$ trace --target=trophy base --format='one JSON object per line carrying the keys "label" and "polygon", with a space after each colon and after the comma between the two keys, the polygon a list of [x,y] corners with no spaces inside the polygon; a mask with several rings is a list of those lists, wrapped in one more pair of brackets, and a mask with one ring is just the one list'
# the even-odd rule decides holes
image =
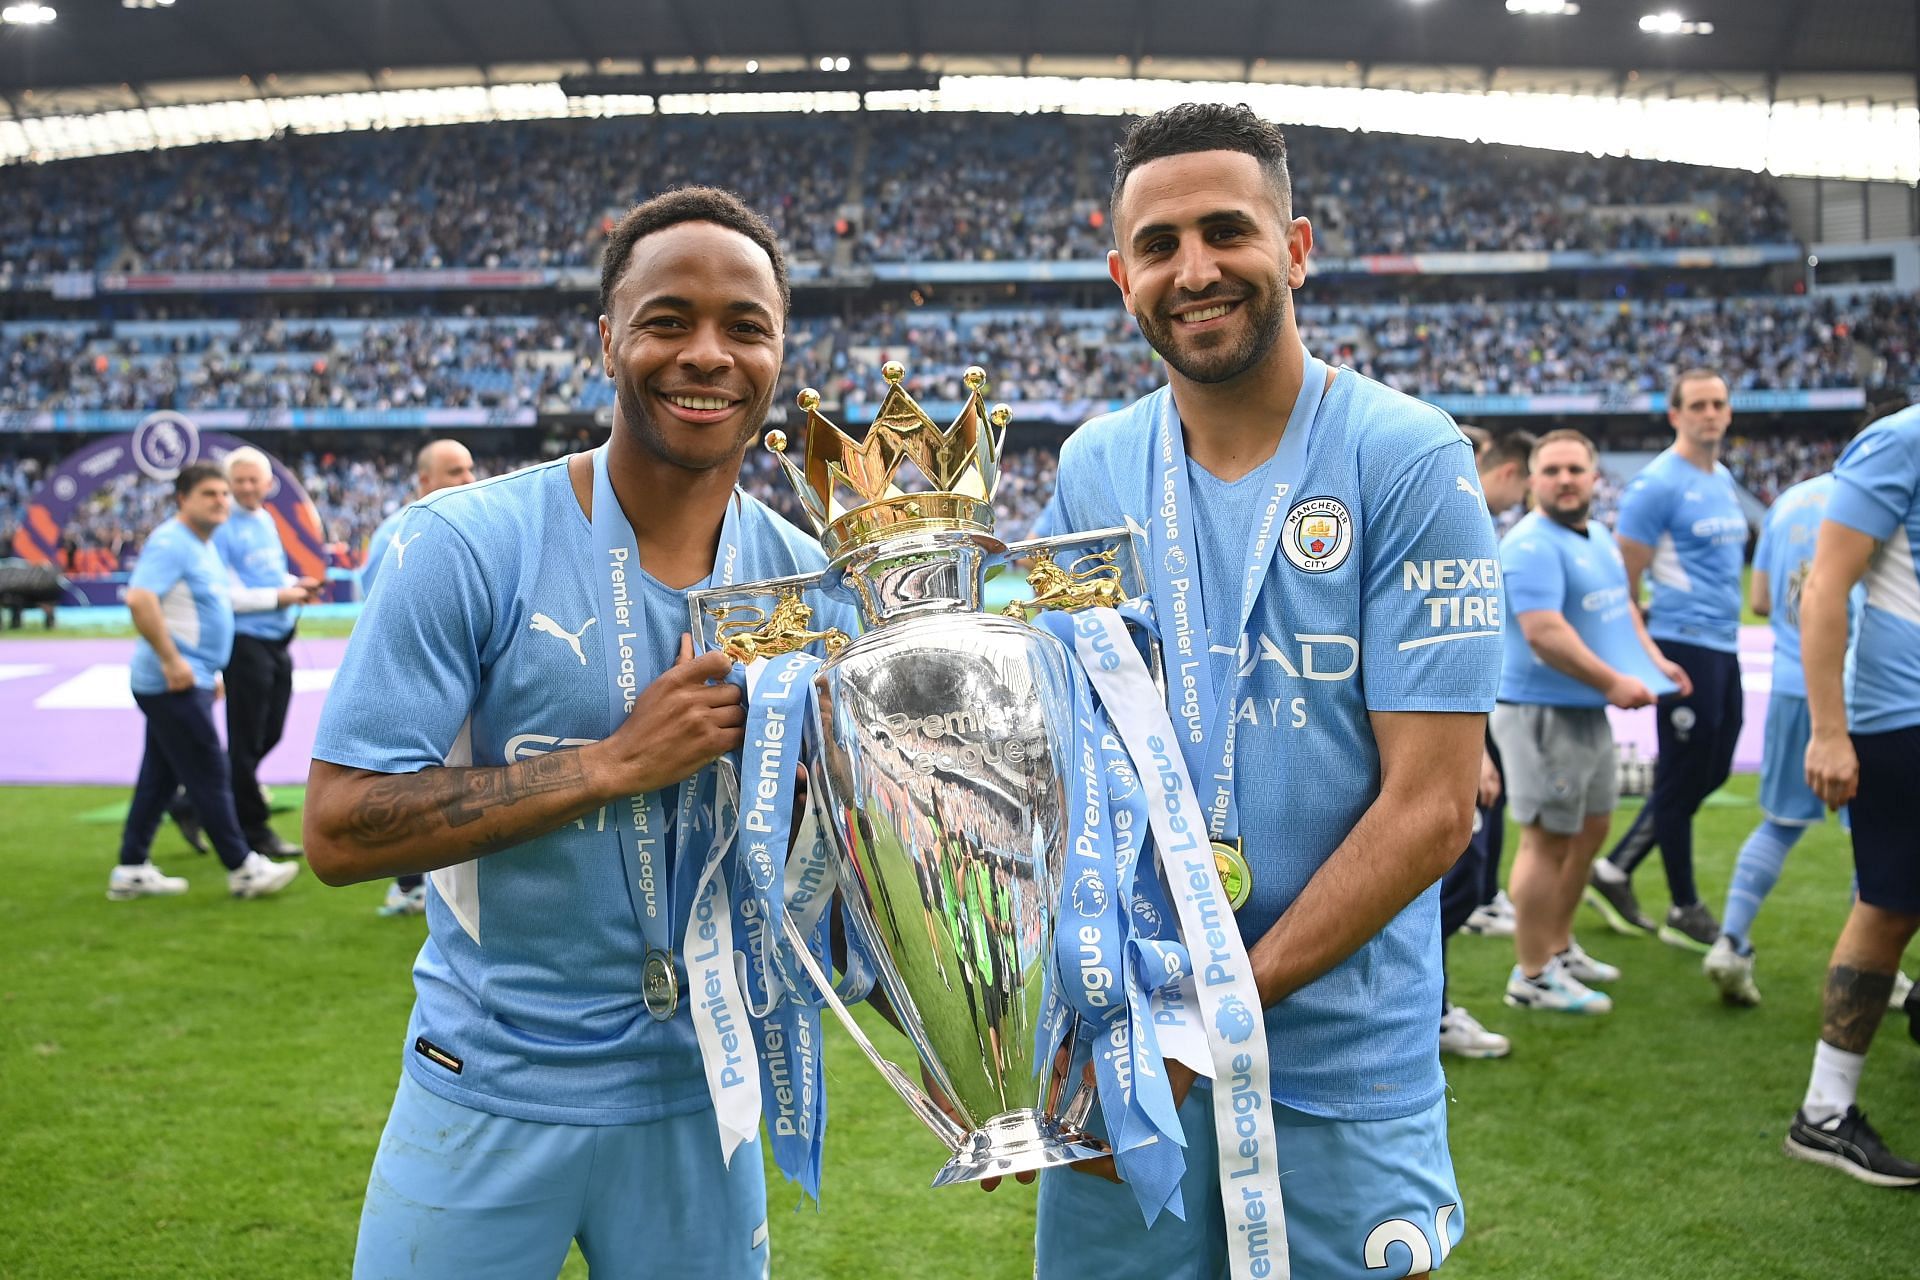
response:
{"label": "trophy base", "polygon": [[932,1186],[939,1187],[1043,1169],[1112,1154],[1107,1144],[1057,1119],[1029,1110],[1014,1110],[999,1114],[965,1136],[960,1148],[933,1179]]}

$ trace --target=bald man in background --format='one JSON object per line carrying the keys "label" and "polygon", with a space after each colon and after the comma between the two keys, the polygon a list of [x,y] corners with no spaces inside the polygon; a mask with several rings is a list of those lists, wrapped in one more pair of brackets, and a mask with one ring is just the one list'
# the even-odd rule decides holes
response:
{"label": "bald man in background", "polygon": [[[411,539],[400,536],[401,522],[412,504],[438,491],[472,483],[476,479],[473,457],[466,446],[454,439],[437,439],[423,446],[416,456],[417,489],[411,501],[386,518],[371,537],[361,576],[362,600],[368,598],[378,574],[389,557],[403,557]],[[425,912],[424,876],[409,875],[394,880],[378,913],[391,916],[419,915]]]}
{"label": "bald man in background", "polygon": [[377,528],[368,543],[366,559],[361,572],[361,599],[366,599],[386,558],[394,549],[394,541],[403,518],[412,503],[440,490],[472,483],[476,479],[473,458],[467,447],[457,440],[446,438],[432,441],[423,446],[416,455],[416,490],[412,498],[385,519]]}

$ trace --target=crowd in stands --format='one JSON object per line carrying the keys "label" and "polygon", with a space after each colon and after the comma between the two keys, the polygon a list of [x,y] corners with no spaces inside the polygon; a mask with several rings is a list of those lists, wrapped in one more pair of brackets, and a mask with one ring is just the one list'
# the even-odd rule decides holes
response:
{"label": "crowd in stands", "polygon": [[1412,395],[1664,392],[1670,369],[1703,366],[1726,370],[1732,390],[1806,390],[1878,384],[1889,375],[1906,376],[1915,339],[1915,307],[1888,307],[1878,297],[1849,300],[1792,296],[1641,303],[1536,302],[1359,308],[1301,307],[1303,326],[1319,329],[1362,370]]}
{"label": "crowd in stands", "polygon": [[[703,181],[732,188],[767,217],[793,256],[835,268],[846,213],[846,262],[1095,259],[1110,245],[1103,219],[1114,144],[1126,122],[1112,118],[883,113],[857,116],[655,117],[456,126],[321,136],[112,156],[8,169],[8,199],[0,207],[0,279],[68,271],[154,271],[595,267],[608,220],[629,203],[674,186]],[[1305,129],[1291,130],[1296,210],[1316,220],[1332,252],[1360,254],[1432,251],[1652,248],[1790,241],[1784,202],[1767,178],[1735,171],[1443,141]]]}
{"label": "crowd in stands", "polygon": [[[0,410],[399,409],[433,407],[589,412],[612,403],[594,327],[581,318],[446,318],[275,322],[134,322],[114,327],[8,325],[0,334]],[[1308,346],[1415,396],[1662,393],[1668,370],[1700,364],[1725,370],[1734,391],[1907,386],[1920,375],[1920,303],[1911,295],[1864,295],[1846,299],[1800,296],[1652,302],[1520,302],[1371,306],[1300,305],[1297,314]],[[873,312],[853,320],[802,318],[791,325],[780,403],[799,385],[817,385],[829,404],[876,396],[884,362],[898,359],[908,367],[907,388],[922,398],[951,402],[965,396],[960,374],[975,362],[989,369],[994,399],[1073,406],[1135,398],[1163,381],[1158,360],[1123,310],[1001,310],[959,314],[930,309]]]}

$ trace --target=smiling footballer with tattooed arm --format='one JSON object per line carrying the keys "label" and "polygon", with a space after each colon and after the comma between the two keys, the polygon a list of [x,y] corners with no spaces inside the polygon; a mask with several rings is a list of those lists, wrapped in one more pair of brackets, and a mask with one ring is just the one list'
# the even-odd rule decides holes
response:
{"label": "smiling footballer with tattooed arm", "polygon": [[[610,233],[603,261],[600,326],[605,374],[616,384],[616,421],[604,448],[420,499],[395,534],[407,550],[386,563],[326,704],[310,776],[305,831],[310,865],[330,885],[427,872],[427,939],[414,965],[416,999],[403,1053],[404,1072],[370,1175],[353,1270],[356,1278],[553,1276],[576,1240],[595,1278],[669,1274],[764,1277],[768,1263],[765,1191],[758,1141],[717,1123],[714,1061],[685,978],[693,884],[682,875],[713,846],[713,760],[741,744],[747,714],[724,652],[689,655],[687,591],[816,571],[825,564],[817,544],[736,487],[743,451],[761,431],[781,368],[789,295],[783,255],[768,226],[730,194],[690,187],[633,208]],[[844,607],[816,602],[826,626],[851,621]]]}

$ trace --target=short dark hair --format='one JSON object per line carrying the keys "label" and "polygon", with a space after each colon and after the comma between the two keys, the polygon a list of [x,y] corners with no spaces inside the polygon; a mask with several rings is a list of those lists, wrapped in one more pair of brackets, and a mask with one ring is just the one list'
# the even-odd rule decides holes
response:
{"label": "short dark hair", "polygon": [[783,316],[790,308],[790,285],[786,259],[770,226],[735,195],[719,188],[695,186],[671,190],[630,208],[610,232],[603,252],[599,302],[603,314],[611,314],[611,296],[626,268],[634,245],[642,238],[679,224],[699,221],[710,222],[743,235],[764,250],[771,261],[780,296]]}
{"label": "short dark hair", "polygon": [[1532,443],[1529,453],[1529,470],[1532,466],[1532,461],[1542,449],[1552,444],[1564,442],[1578,443],[1585,448],[1591,458],[1597,462],[1598,451],[1592,439],[1582,432],[1573,428],[1560,428],[1549,431]]}
{"label": "short dark hair", "polygon": [[1484,453],[1492,438],[1486,429],[1473,424],[1457,423],[1457,427],[1466,438],[1472,447],[1477,461]]}
{"label": "short dark hair", "polygon": [[1116,149],[1116,164],[1109,206],[1117,217],[1123,186],[1133,170],[1149,161],[1179,155],[1218,150],[1235,151],[1254,156],[1270,181],[1283,214],[1291,213],[1291,184],[1285,140],[1281,130],[1243,104],[1187,103],[1170,107],[1136,121]]}
{"label": "short dark hair", "polygon": [[1532,453],[1537,441],[1533,434],[1524,430],[1513,430],[1502,434],[1489,436],[1487,445],[1476,457],[1477,468],[1483,472],[1489,472],[1509,462],[1518,462],[1523,473],[1530,470]]}
{"label": "short dark hair", "polygon": [[187,497],[202,484],[211,479],[227,483],[227,475],[221,466],[211,462],[202,461],[189,464],[179,471],[174,480],[174,490],[177,501]]}
{"label": "short dark hair", "polygon": [[1668,401],[1669,408],[1676,409],[1682,405],[1682,388],[1688,382],[1712,379],[1726,380],[1718,370],[1701,366],[1695,366],[1683,370],[1675,376],[1669,388]]}

